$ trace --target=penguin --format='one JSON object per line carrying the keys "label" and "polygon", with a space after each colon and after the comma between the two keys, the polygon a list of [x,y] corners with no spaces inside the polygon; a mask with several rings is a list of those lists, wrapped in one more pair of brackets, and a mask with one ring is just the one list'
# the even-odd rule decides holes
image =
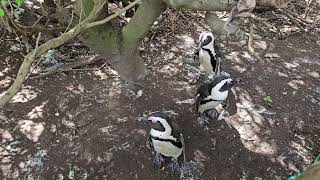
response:
{"label": "penguin", "polygon": [[197,50],[195,51],[194,56],[194,60],[198,58],[200,63],[200,70],[196,76],[197,77],[194,77],[192,82],[197,81],[197,80],[200,76],[201,72],[206,72],[210,75],[214,77],[215,76],[219,76],[221,73],[220,69],[221,67],[221,53],[220,49],[212,32],[204,32],[200,34],[199,39],[199,46]]}
{"label": "penguin", "polygon": [[171,158],[172,162],[170,164],[171,170],[174,172],[179,169],[179,157],[183,157],[185,162],[185,154],[184,148],[185,148],[183,136],[179,129],[177,125],[172,122],[169,116],[162,112],[155,112],[148,115],[150,116],[144,119],[144,120],[151,128],[147,142],[147,145],[155,151],[156,155],[154,159],[154,165],[161,167],[162,163],[164,162],[166,157]]}
{"label": "penguin", "polygon": [[[201,120],[205,122],[203,123],[207,123],[207,118],[211,119],[216,119],[220,120],[224,119],[225,108],[226,109],[228,105],[229,95],[229,91],[231,90],[235,95],[234,88],[233,90],[234,85],[240,81],[241,80],[234,80],[233,78],[223,75],[222,75],[215,77],[212,82],[206,83],[205,83],[198,88],[196,95],[196,109],[197,113]],[[220,105],[222,105],[223,111],[220,113],[218,113],[216,107]]]}

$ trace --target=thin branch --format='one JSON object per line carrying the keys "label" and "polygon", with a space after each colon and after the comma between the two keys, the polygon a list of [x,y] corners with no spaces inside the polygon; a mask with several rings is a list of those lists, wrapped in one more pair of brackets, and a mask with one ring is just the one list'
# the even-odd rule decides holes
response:
{"label": "thin branch", "polygon": [[136,0],[124,8],[113,14],[102,20],[90,23],[86,25],[86,28],[89,28],[103,24],[104,24],[109,21],[117,17],[121,14],[125,12],[129,9],[131,8],[142,1],[143,0]]}
{"label": "thin branch", "polygon": [[30,71],[30,68],[35,59],[50,49],[58,47],[65,43],[67,41],[75,37],[89,28],[105,23],[111,20],[132,7],[136,4],[142,0],[137,0],[132,3],[118,12],[108,17],[101,21],[93,22],[97,17],[97,12],[105,1],[99,0],[94,0],[94,6],[89,15],[79,24],[78,24],[73,28],[66,32],[61,34],[59,37],[52,39],[41,45],[36,49],[35,49],[26,55],[23,62],[18,71],[17,76],[13,83],[0,99],[0,107],[2,107],[11,100],[11,98],[21,89],[22,85]]}
{"label": "thin branch", "polygon": [[71,19],[65,31],[63,32],[66,32],[70,27],[73,21],[74,15],[74,11],[72,9],[72,14]]}
{"label": "thin branch", "polygon": [[302,27],[296,19],[295,17],[294,17],[286,11],[284,11],[280,9],[278,10],[285,15],[299,28],[300,28],[301,31],[305,32],[304,28]]}
{"label": "thin branch", "polygon": [[42,18],[48,14],[49,13],[44,13],[41,17],[37,19],[37,21],[30,27],[33,27],[37,25]]}
{"label": "thin branch", "polygon": [[249,32],[248,45],[248,49],[252,56],[253,55],[257,60],[261,59],[260,57],[255,51],[253,47],[253,35],[254,31],[253,20],[254,19],[250,18],[249,27]]}
{"label": "thin branch", "polygon": [[[41,32],[39,32],[38,35],[36,42],[36,44],[32,58],[36,58],[35,57],[38,47],[41,35]],[[26,77],[25,79],[27,79],[34,70],[38,65],[40,62],[41,60],[40,57],[36,64],[34,68],[31,70],[30,71],[30,72]]]}
{"label": "thin branch", "polygon": [[[29,78],[32,78],[30,79],[42,78],[50,75],[59,73],[67,71],[73,71],[78,69],[74,69],[72,68],[77,68],[82,66],[91,64],[101,59],[99,57],[95,57],[93,58],[88,59],[86,58],[79,61],[72,62],[63,64],[60,64],[48,69],[49,70],[44,70],[47,72],[40,73],[37,75]],[[91,68],[90,70],[92,70]]]}

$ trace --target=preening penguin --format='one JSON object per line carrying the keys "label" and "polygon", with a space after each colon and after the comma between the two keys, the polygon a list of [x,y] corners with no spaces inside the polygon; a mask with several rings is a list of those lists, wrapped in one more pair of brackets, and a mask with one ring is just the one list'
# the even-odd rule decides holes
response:
{"label": "preening penguin", "polygon": [[178,128],[171,120],[167,114],[160,112],[153,112],[149,117],[144,120],[151,128],[151,130],[147,141],[150,147],[152,147],[156,153],[154,161],[155,165],[161,166],[164,161],[164,157],[163,156],[171,158],[172,162],[170,165],[173,171],[179,169],[178,159],[182,154],[185,162],[184,147],[184,142],[183,137]]}
{"label": "preening penguin", "polygon": [[199,58],[200,66],[200,71],[198,74],[197,79],[200,75],[201,71],[203,72],[207,72],[209,74],[213,76],[217,76],[220,75],[221,57],[221,53],[219,48],[216,42],[216,40],[212,32],[204,32],[200,34],[199,39],[199,46],[196,52],[195,53],[194,59]]}
{"label": "preening penguin", "polygon": [[[219,114],[215,108],[221,104],[223,109],[225,109],[228,105],[228,101],[229,93],[230,89],[235,94],[233,87],[239,80],[235,80],[227,76],[222,75],[214,78],[213,82],[203,84],[198,88],[196,96],[196,107],[197,113],[200,118],[208,119],[207,118],[220,120],[224,118],[224,114],[225,110],[224,110]],[[208,121],[206,120],[200,119],[203,121]]]}

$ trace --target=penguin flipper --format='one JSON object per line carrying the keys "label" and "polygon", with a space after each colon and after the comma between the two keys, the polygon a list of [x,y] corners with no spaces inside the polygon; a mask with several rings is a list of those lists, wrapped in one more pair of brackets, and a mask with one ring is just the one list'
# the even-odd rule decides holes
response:
{"label": "penguin flipper", "polygon": [[182,133],[180,133],[180,140],[182,144],[182,148],[183,158],[183,162],[186,163],[186,158],[185,149],[185,145],[184,138]]}
{"label": "penguin flipper", "polygon": [[152,142],[151,135],[149,135],[147,139],[146,144],[149,149],[154,149]]}

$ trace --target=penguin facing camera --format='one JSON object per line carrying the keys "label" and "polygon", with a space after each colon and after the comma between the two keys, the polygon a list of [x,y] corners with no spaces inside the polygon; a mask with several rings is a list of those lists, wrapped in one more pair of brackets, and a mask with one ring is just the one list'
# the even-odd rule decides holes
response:
{"label": "penguin facing camera", "polygon": [[200,34],[199,39],[199,46],[197,50],[195,51],[194,56],[194,61],[196,61],[196,59],[199,59],[200,65],[200,70],[189,82],[189,83],[193,83],[197,82],[201,74],[201,72],[205,72],[209,74],[209,75],[213,77],[218,76],[221,74],[221,69],[220,71],[221,65],[221,54],[219,46],[217,44],[215,37],[212,32],[204,32]]}
{"label": "penguin facing camera", "polygon": [[[240,78],[236,80],[230,77],[222,75],[218,76],[217,76],[209,83],[205,83],[198,88],[196,95],[196,110],[199,118],[200,124],[206,124],[213,119],[222,120],[226,117],[224,115],[228,113],[224,110],[228,107],[229,101],[229,90],[230,92],[230,89],[235,96],[236,99],[236,96],[235,91],[233,87],[238,83],[240,82]],[[221,106],[222,111],[219,113],[217,109],[221,104],[222,108]]]}
{"label": "penguin facing camera", "polygon": [[168,115],[162,112],[154,112],[147,117],[141,120],[148,124],[151,128],[147,142],[147,145],[154,150],[156,154],[154,160],[154,165],[161,167],[165,161],[165,159],[171,159],[170,167],[173,172],[180,169],[179,158],[183,158],[184,162],[186,161],[185,156],[185,152],[184,148],[185,148],[183,136],[176,124],[173,123],[171,119]]}

